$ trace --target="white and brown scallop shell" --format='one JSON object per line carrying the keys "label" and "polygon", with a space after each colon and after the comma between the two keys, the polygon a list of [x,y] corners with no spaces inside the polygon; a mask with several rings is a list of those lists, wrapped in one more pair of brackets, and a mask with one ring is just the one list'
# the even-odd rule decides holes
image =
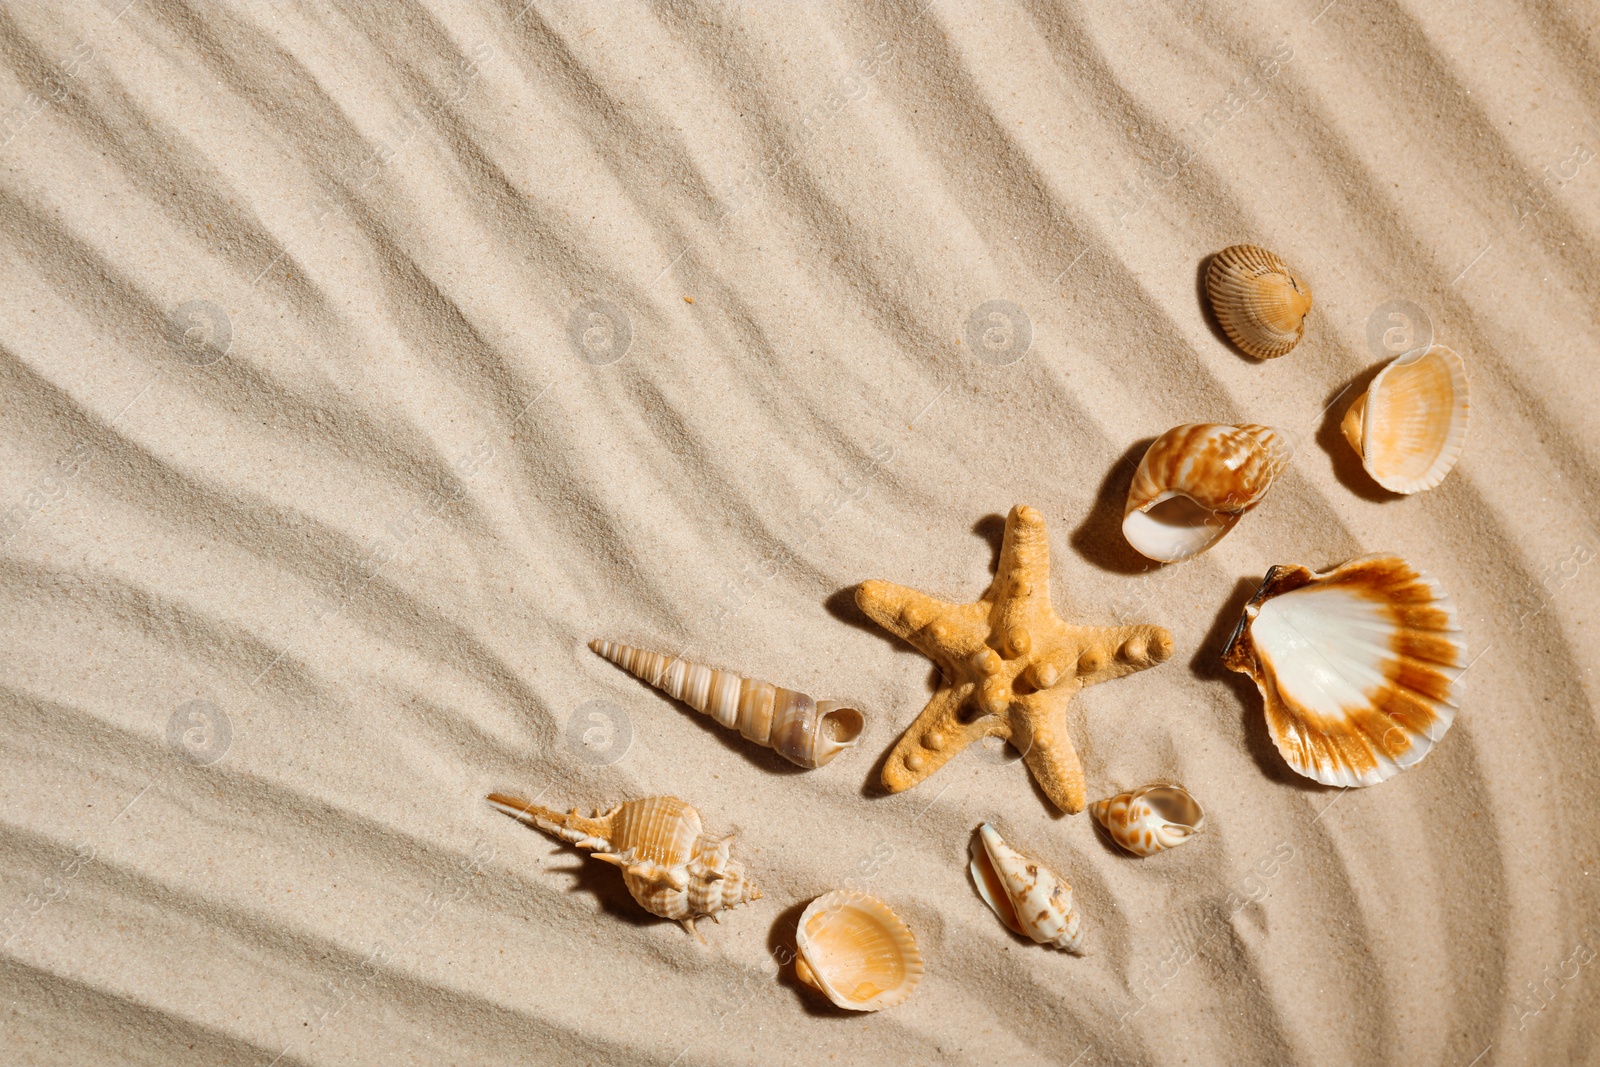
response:
{"label": "white and brown scallop shell", "polygon": [[709,716],[723,726],[736,729],[746,738],[771,749],[804,768],[818,768],[858,742],[865,720],[859,711],[840,701],[816,701],[808,695],[757,680],[629,646],[599,639],[589,642],[592,650],[653,686]]}
{"label": "white and brown scallop shell", "polygon": [[1257,246],[1244,244],[1227,247],[1213,257],[1206,273],[1206,289],[1217,319],[1227,336],[1244,352],[1261,360],[1286,354],[1301,340],[1312,301],[1311,288],[1278,255]]}
{"label": "white and brown scallop shell", "polygon": [[1080,916],[1075,907],[1071,886],[1052,870],[1022,854],[1005,842],[992,825],[986,822],[980,826],[972,844],[969,869],[978,893],[1008,928],[1039,943],[1080,955],[1084,953]]}
{"label": "white and brown scallop shell", "polygon": [[1361,457],[1365,469],[1382,487],[1407,495],[1435,487],[1450,472],[1464,449],[1470,405],[1466,369],[1461,356],[1443,345],[1434,345],[1407,353],[1390,362],[1373,380],[1367,391],[1353,402],[1342,422],[1342,433]]}
{"label": "white and brown scallop shell", "polygon": [[1371,786],[1417,764],[1443,738],[1459,706],[1467,650],[1451,599],[1435,579],[1396,556],[1374,555],[1358,558],[1321,574],[1299,566],[1274,566],[1251,601],[1223,652],[1223,663],[1232,670],[1251,675],[1263,695],[1267,725],[1276,747],[1294,770],[1327,785]]}
{"label": "white and brown scallop shell", "polygon": [[1203,828],[1204,814],[1200,805],[1182,786],[1168,783],[1155,783],[1093,803],[1090,812],[1117,845],[1135,855],[1146,857],[1184,843]]}
{"label": "white and brown scallop shell", "polygon": [[1144,454],[1130,486],[1122,529],[1130,545],[1148,558],[1174,563],[1200,554],[1220,540],[1246,512],[1257,505],[1293,456],[1293,445],[1283,432],[1256,423],[1239,426],[1206,423],[1178,425],[1159,436]]}
{"label": "white and brown scallop shell", "polygon": [[717,913],[760,898],[761,890],[746,876],[743,864],[729,856],[733,837],[705,834],[698,811],[677,797],[659,796],[626,802],[593,817],[581,816],[575,808],[567,814],[502,794],[490,794],[488,800],[497,810],[593,853],[594,857],[622,868],[625,883],[634,899],[650,913],[680,922],[689,932],[698,934],[694,921],[705,916],[717,921]]}
{"label": "white and brown scallop shell", "polygon": [[902,1004],[919,985],[924,971],[922,955],[909,928],[883,901],[857,890],[835,890],[816,898],[803,912],[798,923],[796,973],[801,982],[820,992],[839,1007],[855,1011],[876,1011]]}

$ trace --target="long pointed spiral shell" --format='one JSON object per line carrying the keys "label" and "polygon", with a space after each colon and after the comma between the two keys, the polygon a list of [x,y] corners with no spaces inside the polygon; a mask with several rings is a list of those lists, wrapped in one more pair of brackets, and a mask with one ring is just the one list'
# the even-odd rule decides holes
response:
{"label": "long pointed spiral shell", "polygon": [[566,813],[498,793],[488,795],[489,803],[499,811],[594,854],[596,858],[621,868],[629,893],[647,912],[682,923],[687,931],[695,932],[695,920],[761,898],[762,892],[746,875],[743,863],[730,857],[732,838],[705,834],[698,811],[677,797],[665,796],[630,801],[593,816],[581,816],[576,809]]}
{"label": "long pointed spiral shell", "polygon": [[1206,289],[1218,322],[1230,339],[1245,353],[1263,360],[1288,353],[1301,339],[1312,301],[1310,288],[1278,255],[1254,245],[1233,245],[1213,256],[1206,275]]}
{"label": "long pointed spiral shell", "polygon": [[922,955],[909,928],[883,901],[857,890],[835,890],[817,898],[803,912],[798,923],[796,975],[802,982],[827,996],[836,1006],[855,1011],[877,1011],[903,1003],[919,985],[924,971]]}
{"label": "long pointed spiral shell", "polygon": [[1181,844],[1204,827],[1204,814],[1200,805],[1181,785],[1156,783],[1097,802],[1090,806],[1091,813],[1117,845],[1138,856],[1146,857]]}
{"label": "long pointed spiral shell", "polygon": [[972,858],[969,869],[979,894],[1008,928],[1036,942],[1081,955],[1084,951],[1079,914],[1074,905],[1072,887],[1055,872],[1022,854],[1005,842],[992,825],[986,822],[980,826],[972,846]]}
{"label": "long pointed spiral shell", "polygon": [[1147,450],[1134,476],[1125,507],[1123,533],[1131,546],[1147,557],[1166,563],[1192,558],[1214,545],[1262,498],[1293,456],[1293,446],[1284,433],[1263,425],[1183,424],[1164,432]]}
{"label": "long pointed spiral shell", "polygon": [[630,646],[597,639],[590,642],[590,649],[654,687],[708,715],[722,726],[738,729],[745,738],[772,749],[795,764],[808,768],[818,768],[858,742],[865,722],[861,712],[838,701],[815,701],[808,695],[756,680]]}

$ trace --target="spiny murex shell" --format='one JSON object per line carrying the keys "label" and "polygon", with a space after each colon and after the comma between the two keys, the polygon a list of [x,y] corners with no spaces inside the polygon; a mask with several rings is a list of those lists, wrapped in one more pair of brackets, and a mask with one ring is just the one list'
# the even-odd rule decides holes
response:
{"label": "spiny murex shell", "polygon": [[1395,556],[1375,555],[1357,558],[1320,575],[1300,566],[1274,566],[1247,608],[1222,655],[1226,667],[1252,676],[1264,698],[1267,726],[1279,751],[1297,772],[1325,784],[1350,787],[1376,784],[1419,762],[1446,733],[1460,701],[1466,648],[1450,598],[1435,579]]}
{"label": "spiny murex shell", "polygon": [[1301,339],[1312,300],[1310,287],[1277,255],[1257,246],[1240,244],[1226,248],[1213,257],[1206,274],[1206,289],[1216,316],[1227,336],[1245,353],[1262,359],[1280,356],[1290,351]]}
{"label": "spiny murex shell", "polygon": [[861,712],[839,701],[815,701],[806,694],[634,647],[597,639],[589,643],[593,651],[671,696],[712,717],[722,726],[738,729],[744,737],[769,748],[802,767],[817,768],[857,743],[865,723]]}
{"label": "spiny murex shell", "polygon": [[706,835],[698,811],[677,797],[664,796],[628,801],[593,817],[580,816],[577,809],[564,813],[501,794],[489,794],[488,800],[497,810],[593,853],[595,858],[619,866],[632,897],[651,914],[680,922],[687,931],[698,934],[694,921],[702,916],[718,921],[717,913],[760,898],[762,893],[747,877],[742,862],[729,857],[733,836]]}
{"label": "spiny murex shell", "polygon": [[972,858],[969,868],[979,895],[1011,930],[1036,942],[1080,955],[1084,953],[1079,914],[1075,908],[1071,886],[1047,867],[1027,857],[1006,843],[990,823],[980,825],[971,847]]}
{"label": "spiny murex shell", "polygon": [[801,914],[797,931],[796,977],[842,1008],[859,1011],[877,1011],[905,1002],[920,983],[924,971],[922,957],[910,929],[883,901],[857,890],[834,890],[815,899]]}
{"label": "spiny murex shell", "polygon": [[1154,783],[1095,803],[1090,806],[1091,813],[1117,845],[1138,856],[1147,857],[1165,849],[1182,844],[1203,828],[1204,814],[1200,805],[1182,786],[1168,783]]}
{"label": "spiny murex shell", "polygon": [[1196,556],[1218,542],[1262,498],[1293,456],[1293,445],[1283,432],[1257,424],[1238,426],[1208,423],[1178,425],[1159,436],[1145,453],[1133,478],[1125,507],[1123,532],[1130,545],[1147,557],[1164,562],[1176,562]]}
{"label": "spiny murex shell", "polygon": [[1408,352],[1389,363],[1348,410],[1342,424],[1343,435],[1361,456],[1365,469],[1382,487],[1398,493],[1409,494],[1435,487],[1453,468],[1464,448],[1470,404],[1465,364],[1458,354],[1443,345]]}

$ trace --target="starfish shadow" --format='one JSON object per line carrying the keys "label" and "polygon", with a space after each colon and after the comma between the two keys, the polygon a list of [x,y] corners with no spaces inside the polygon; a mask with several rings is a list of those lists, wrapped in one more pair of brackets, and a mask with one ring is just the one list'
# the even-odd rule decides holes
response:
{"label": "starfish shadow", "polygon": [[998,572],[998,565],[1003,545],[1006,516],[992,513],[981,517],[972,527],[972,531],[985,539],[990,545],[992,557],[989,567],[990,582]]}
{"label": "starfish shadow", "polygon": [[1133,549],[1122,535],[1122,519],[1130,484],[1140,461],[1156,438],[1150,437],[1136,442],[1112,465],[1099,487],[1087,518],[1069,534],[1069,543],[1090,563],[1107,571],[1123,574],[1147,573],[1161,566]]}
{"label": "starfish shadow", "polygon": [[1261,708],[1262,698],[1253,680],[1249,675],[1228,670],[1222,663],[1223,652],[1249,601],[1260,588],[1259,580],[1240,579],[1190,661],[1191,672],[1198,678],[1221,683],[1232,689],[1240,704],[1242,731],[1247,750],[1262,772],[1272,781],[1316,793],[1336,791],[1296,773],[1277,750],[1267,730]]}
{"label": "starfish shadow", "polygon": [[1359,497],[1370,502],[1385,503],[1401,499],[1403,495],[1390,492],[1379,485],[1366,471],[1359,455],[1344,437],[1341,424],[1345,415],[1355,398],[1363,394],[1386,363],[1378,363],[1355,376],[1326,398],[1324,415],[1315,437],[1317,444],[1331,459],[1335,475],[1343,486]]}
{"label": "starfish shadow", "polygon": [[856,591],[861,582],[837,589],[824,600],[824,607],[827,612],[840,621],[882,639],[893,648],[916,655],[916,650],[896,637],[876,625],[862,612],[855,599]]}

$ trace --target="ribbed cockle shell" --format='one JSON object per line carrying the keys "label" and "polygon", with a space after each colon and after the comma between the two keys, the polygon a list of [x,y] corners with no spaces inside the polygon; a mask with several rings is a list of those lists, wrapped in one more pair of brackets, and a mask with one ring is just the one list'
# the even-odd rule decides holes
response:
{"label": "ribbed cockle shell", "polygon": [[1145,453],[1134,476],[1125,507],[1123,532],[1130,545],[1148,558],[1173,563],[1196,556],[1218,542],[1262,497],[1293,456],[1293,446],[1284,433],[1263,425],[1185,424],[1162,433]]}
{"label": "ribbed cockle shell", "polygon": [[1083,949],[1079,915],[1074,905],[1072,887],[1047,867],[1025,856],[1005,842],[992,825],[986,822],[980,826],[971,848],[972,858],[969,869],[979,894],[1008,928],[1036,942],[1082,955]]}
{"label": "ribbed cockle shell", "polygon": [[1446,346],[1436,345],[1407,353],[1390,362],[1373,380],[1368,390],[1353,402],[1342,422],[1342,433],[1361,457],[1366,470],[1383,488],[1406,495],[1437,486],[1454,466],[1464,448],[1470,406],[1466,368],[1460,356]]}
{"label": "ribbed cockle shell", "polygon": [[919,985],[924,971],[922,956],[910,929],[883,901],[856,890],[835,890],[817,898],[802,912],[797,929],[796,975],[803,983],[821,992],[838,1007],[856,1011],[877,1011],[903,1003]]}
{"label": "ribbed cockle shell", "polygon": [[1165,849],[1182,844],[1204,827],[1204,813],[1199,804],[1182,786],[1165,783],[1155,783],[1096,802],[1090,806],[1091,813],[1117,845],[1138,856],[1147,857]]}
{"label": "ribbed cockle shell", "polygon": [[1301,339],[1312,300],[1310,287],[1276,254],[1254,245],[1233,245],[1214,255],[1206,273],[1206,288],[1217,320],[1228,337],[1246,354],[1263,359],[1280,356],[1291,350]]}
{"label": "ribbed cockle shell", "polygon": [[1222,656],[1227,668],[1252,675],[1263,696],[1268,729],[1278,750],[1296,772],[1331,786],[1365,786],[1379,783],[1418,763],[1444,735],[1453,720],[1462,693],[1466,648],[1451,600],[1436,580],[1395,556],[1375,555],[1357,558],[1320,575],[1300,566],[1274,566],[1246,609]]}
{"label": "ribbed cockle shell", "polygon": [[621,644],[597,639],[589,643],[592,650],[653,686],[709,716],[723,726],[738,729],[744,737],[771,749],[806,769],[822,766],[843,750],[856,745],[865,724],[861,712],[839,701],[816,701],[808,695],[749,678]]}
{"label": "ribbed cockle shell", "polygon": [[593,853],[595,858],[622,868],[625,883],[634,899],[650,913],[680,922],[689,932],[698,934],[694,922],[702,916],[716,920],[717,913],[762,897],[760,890],[747,878],[743,864],[729,856],[734,835],[718,836],[705,834],[698,811],[677,797],[664,796],[628,801],[593,817],[580,816],[577,809],[564,813],[501,794],[490,794],[488,800],[497,810]]}

